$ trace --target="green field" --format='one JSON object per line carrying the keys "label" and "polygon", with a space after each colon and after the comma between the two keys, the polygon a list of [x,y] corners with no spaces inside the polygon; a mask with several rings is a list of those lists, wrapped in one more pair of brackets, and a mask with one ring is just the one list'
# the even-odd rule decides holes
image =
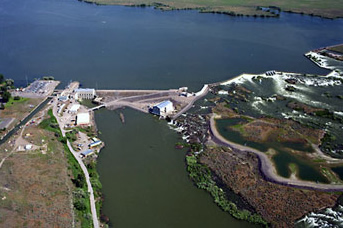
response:
{"label": "green field", "polygon": [[265,7],[272,6],[279,7],[283,11],[289,11],[331,18],[343,17],[343,0],[289,0],[285,1],[265,0],[247,0],[243,1],[235,0],[215,0],[211,1],[199,0],[161,0],[157,1],[149,0],[83,0],[86,2],[96,3],[98,4],[144,6],[154,6],[157,8],[164,10],[187,9],[198,9],[202,12],[216,12],[227,13],[233,15],[248,15],[253,16],[255,15],[272,16],[276,15],[261,10],[257,10],[258,5]]}

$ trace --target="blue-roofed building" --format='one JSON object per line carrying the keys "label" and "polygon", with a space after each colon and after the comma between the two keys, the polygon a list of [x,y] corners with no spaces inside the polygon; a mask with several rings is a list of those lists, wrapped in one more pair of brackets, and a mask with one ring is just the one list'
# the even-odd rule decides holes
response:
{"label": "blue-roofed building", "polygon": [[149,110],[151,114],[162,116],[166,116],[174,111],[174,107],[172,102],[170,100],[166,100],[154,106]]}
{"label": "blue-roofed building", "polygon": [[80,156],[82,157],[86,157],[94,153],[94,151],[90,149],[87,150],[80,153],[82,154]]}

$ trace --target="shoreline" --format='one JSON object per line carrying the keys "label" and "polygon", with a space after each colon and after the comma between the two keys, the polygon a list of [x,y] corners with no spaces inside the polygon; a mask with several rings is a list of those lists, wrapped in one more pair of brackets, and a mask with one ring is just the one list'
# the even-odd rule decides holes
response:
{"label": "shoreline", "polygon": [[[234,17],[240,17],[279,18],[281,13],[288,13],[295,14],[304,15],[312,17],[317,17],[330,20],[341,19],[343,18],[343,16],[340,12],[336,15],[330,15],[333,13],[329,12],[325,13],[326,11],[337,10],[335,9],[325,9],[309,8],[305,9],[289,8],[282,9],[282,6],[269,6],[261,4],[262,5],[232,5],[220,6],[222,5],[214,6],[205,6],[191,4],[177,7],[172,5],[176,3],[171,2],[171,4],[156,2],[152,3],[143,1],[135,3],[131,2],[112,1],[108,2],[108,1],[105,2],[101,0],[78,0],[79,2],[83,2],[89,4],[102,5],[106,6],[108,5],[112,5],[130,7],[137,7],[142,8],[149,7],[163,11],[195,10],[201,13],[221,14]],[[278,11],[276,13],[272,13],[270,9]],[[248,10],[248,13],[244,12],[244,10]],[[269,11],[263,9],[265,8],[269,9]],[[255,11],[251,10],[255,9]]]}
{"label": "shoreline", "polygon": [[240,150],[250,152],[256,154],[259,160],[259,168],[264,179],[273,183],[292,187],[301,188],[312,190],[318,190],[330,192],[343,191],[343,185],[321,184],[314,183],[309,181],[295,180],[284,178],[276,174],[275,167],[265,153],[249,147],[234,143],[228,140],[221,136],[217,130],[215,122],[215,117],[213,114],[210,120],[210,131],[213,141],[218,144],[221,145],[234,148]]}

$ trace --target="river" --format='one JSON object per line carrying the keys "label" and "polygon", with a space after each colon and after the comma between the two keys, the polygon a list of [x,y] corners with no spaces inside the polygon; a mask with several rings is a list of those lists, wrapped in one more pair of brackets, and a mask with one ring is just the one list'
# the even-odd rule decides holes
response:
{"label": "river", "polygon": [[[200,14],[195,11],[178,11],[164,12],[150,8],[137,8],[118,6],[98,6],[71,0],[0,0],[0,72],[8,78],[13,78],[19,86],[38,77],[50,75],[63,82],[61,86],[65,85],[71,80],[79,80],[84,87],[93,87],[101,89],[163,89],[187,86],[192,90],[199,90],[204,83],[222,81],[245,72],[250,73],[264,72],[271,69],[305,73],[325,74],[329,71],[320,68],[304,57],[303,53],[316,48],[343,42],[342,38],[336,34],[343,34],[343,20],[329,20],[313,17],[282,13],[280,18],[271,19],[263,18],[231,17],[224,15]],[[187,176],[184,160],[185,151],[174,149],[174,143],[179,141],[177,134],[167,128],[167,124],[153,117],[130,110],[124,110],[126,124],[121,124],[118,115],[110,111],[100,110],[95,113],[99,129],[103,133],[99,136],[106,144],[99,157],[98,167],[105,196],[104,212],[116,227],[246,227],[247,223],[237,221],[220,210],[213,202],[209,195],[193,186]]]}

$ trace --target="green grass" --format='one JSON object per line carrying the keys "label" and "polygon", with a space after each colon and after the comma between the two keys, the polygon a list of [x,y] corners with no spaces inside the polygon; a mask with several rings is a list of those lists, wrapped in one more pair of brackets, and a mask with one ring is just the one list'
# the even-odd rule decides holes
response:
{"label": "green grass", "polygon": [[321,163],[326,162],[326,160],[322,158],[317,158],[312,161],[316,163]]}
{"label": "green grass", "polygon": [[101,193],[102,187],[102,185],[100,181],[100,177],[96,169],[96,161],[92,160],[87,166],[91,183],[93,187],[94,193],[94,197],[96,200],[96,202],[97,215],[100,215],[101,211],[100,211],[102,206],[102,202],[101,200],[97,200],[98,199],[102,197],[102,191]]}
{"label": "green grass", "polygon": [[9,108],[15,105],[20,104],[24,102],[29,100],[29,98],[22,98],[21,96],[19,100],[14,100],[14,97],[10,97],[10,98],[6,104],[5,103],[5,108]]}
{"label": "green grass", "polygon": [[298,170],[298,168],[296,164],[294,163],[290,163],[289,166],[289,168],[292,174],[297,174]]}
{"label": "green grass", "polygon": [[328,180],[333,183],[341,183],[342,181],[338,178],[336,176],[332,170],[328,168],[324,167],[322,168],[321,169],[321,173],[326,177],[327,177]]}
{"label": "green grass", "polygon": [[275,6],[280,8],[285,11],[290,11],[332,18],[339,17],[343,17],[343,0],[289,0],[285,1],[275,0],[218,0],[214,1],[202,0],[161,0],[157,1],[147,0],[83,0],[87,2],[93,2],[99,4],[131,5],[144,6],[155,6],[155,7],[163,10],[186,9],[200,9],[205,12],[209,12],[213,11],[247,15],[267,15],[272,16],[270,13],[259,10],[255,10],[257,6]]}

